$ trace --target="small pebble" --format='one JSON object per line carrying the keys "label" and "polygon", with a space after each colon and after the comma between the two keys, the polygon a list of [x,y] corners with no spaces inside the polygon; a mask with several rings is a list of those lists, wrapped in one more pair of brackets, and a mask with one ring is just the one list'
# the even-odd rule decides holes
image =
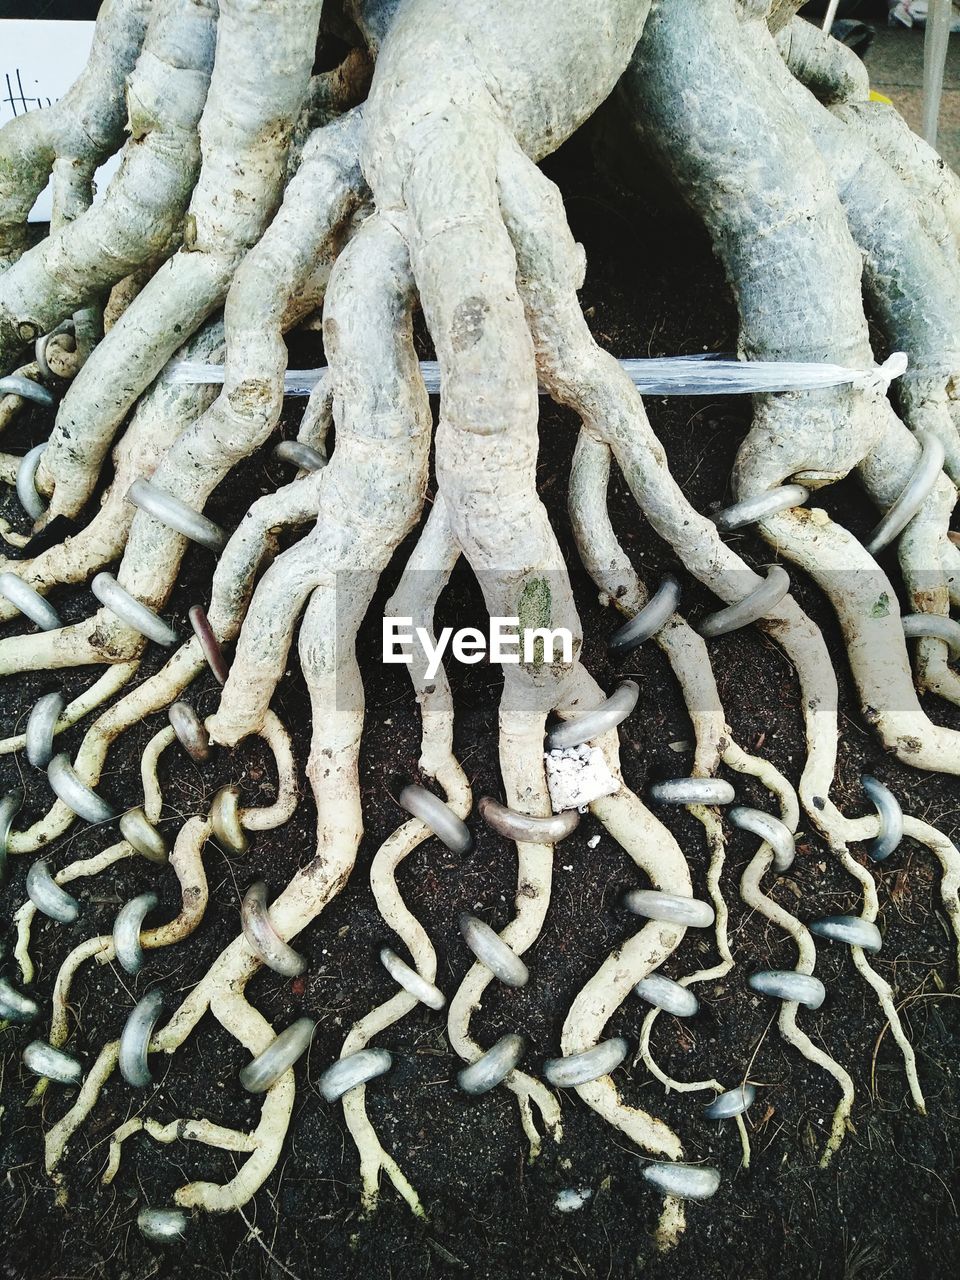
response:
{"label": "small pebble", "polygon": [[595,800],[619,792],[620,784],[608,768],[602,752],[598,748],[583,744],[579,746],[549,751],[544,755],[548,788],[553,809],[557,812],[573,809],[583,809]]}
{"label": "small pebble", "polygon": [[584,1188],[577,1189],[569,1188],[559,1192],[553,1205],[559,1213],[571,1213],[581,1209],[593,1195],[592,1190]]}

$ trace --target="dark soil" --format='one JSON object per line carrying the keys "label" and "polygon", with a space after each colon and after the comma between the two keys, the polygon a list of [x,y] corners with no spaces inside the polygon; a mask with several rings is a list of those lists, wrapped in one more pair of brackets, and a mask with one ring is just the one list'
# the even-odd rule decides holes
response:
{"label": "dark soil", "polygon": [[[794,964],[791,944],[741,906],[737,884],[756,842],[731,829],[725,881],[737,967],[725,981],[701,987],[702,1011],[688,1023],[662,1018],[655,1034],[658,1059],[677,1077],[738,1080],[756,1050],[751,1076],[763,1085],[750,1116],[753,1164],[742,1171],[736,1130],[701,1119],[702,1096],[666,1096],[641,1068],[617,1073],[624,1096],[674,1124],[691,1159],[717,1164],[724,1182],[712,1202],[689,1207],[689,1230],[673,1255],[658,1258],[649,1239],[661,1204],[640,1176],[643,1158],[572,1095],[564,1097],[564,1141],[529,1166],[514,1101],[502,1091],[473,1100],[459,1092],[442,1018],[423,1009],[384,1035],[396,1066],[368,1091],[370,1117],[429,1207],[430,1225],[417,1224],[387,1184],[375,1219],[360,1219],[356,1155],[338,1108],[325,1105],[312,1082],[338,1052],[347,1027],[392,990],[376,952],[389,938],[366,883],[371,856],[400,818],[390,792],[417,773],[418,715],[402,669],[379,662],[379,616],[397,571],[385,579],[359,643],[368,707],[362,776],[366,833],[351,884],[296,945],[310,960],[305,983],[259,974],[248,994],[279,1028],[306,1012],[320,1023],[310,1055],[300,1066],[297,1111],[280,1167],[243,1214],[196,1219],[183,1246],[164,1252],[144,1243],[134,1223],[139,1206],[164,1203],[190,1178],[229,1179],[234,1158],[199,1147],[130,1139],[114,1186],[99,1187],[110,1132],[140,1108],[161,1120],[197,1114],[240,1127],[254,1124],[259,1105],[236,1080],[247,1055],[208,1018],[145,1094],[111,1081],[66,1162],[69,1208],[59,1208],[41,1162],[41,1132],[66,1110],[67,1091],[53,1086],[39,1108],[25,1106],[32,1087],[18,1057],[32,1030],[2,1031],[2,1276],[142,1280],[158,1275],[386,1277],[696,1277],[925,1277],[956,1276],[960,1013],[956,998],[955,948],[938,904],[938,868],[909,840],[878,874],[885,941],[876,968],[895,984],[929,1104],[926,1118],[911,1109],[900,1058],[874,998],[858,978],[846,949],[824,943],[816,967],[830,992],[823,1010],[800,1021],[855,1077],[854,1127],[828,1170],[817,1165],[837,1095],[833,1081],[781,1045],[768,1003],[745,988],[752,969]],[[621,356],[734,349],[734,306],[702,235],[674,209],[658,212],[608,193],[579,141],[551,164],[591,263],[582,302],[599,341]],[[635,927],[618,902],[637,877],[628,858],[590,817],[558,851],[552,904],[525,990],[490,987],[473,1027],[484,1045],[509,1029],[529,1036],[528,1068],[556,1052],[564,1012],[582,984]],[[247,857],[232,859],[207,846],[210,910],[189,942],[156,954],[135,982],[114,967],[85,969],[73,988],[77,1026],[71,1048],[88,1062],[119,1029],[135,997],[159,982],[176,1002],[236,932],[238,902],[250,881],[265,876],[274,894],[312,853],[314,814],[308,793],[288,826],[255,838]],[[437,945],[441,986],[451,993],[469,966],[455,919],[467,907],[500,927],[510,918],[516,865],[504,843],[478,826],[476,851],[459,859],[432,840],[410,858],[399,877],[404,896]],[[737,741],[771,759],[795,781],[803,759],[796,676],[780,652],[753,629],[712,644],[721,695]],[[825,629],[845,688],[836,801],[850,813],[867,811],[858,778],[865,767],[893,786],[905,808],[953,832],[960,798],[952,779],[909,772],[881,752],[855,709],[837,630],[817,591],[798,580],[796,594]],[[732,457],[749,424],[749,403],[737,400],[650,399],[647,408],[681,486],[701,511],[724,503]],[[641,681],[641,703],[622,731],[625,777],[639,791],[650,777],[684,772],[691,756],[670,747],[692,735],[675,682],[660,651],[645,645],[626,668]],[[169,915],[176,909],[173,875],[137,861],[81,886],[84,913],[76,926],[36,925],[37,995],[48,1000],[60,960],[83,936],[109,930],[120,903],[155,886]],[[165,826],[171,833],[226,780],[237,780],[247,803],[272,791],[266,755],[251,743],[201,769],[171,751],[163,759]],[[496,759],[497,669],[453,666],[460,754],[476,793],[501,794]],[[803,919],[858,907],[856,890],[812,834],[804,834],[795,868],[773,894]],[[611,498],[617,530],[651,585],[670,567],[681,574],[689,617],[714,606],[642,521],[618,477]],[[576,562],[565,514],[565,488],[577,423],[544,403],[540,487],[572,566]],[[210,514],[232,527],[255,495],[287,478],[264,451],[216,494]],[[609,689],[621,673],[607,659],[604,640],[616,624],[580,573],[576,578],[588,669]],[[139,801],[138,753],[163,720],[154,716],[112,750],[101,790],[119,806]],[[302,682],[294,662],[275,700],[304,764],[309,727]],[[170,611],[183,632],[188,605],[207,596],[211,562],[200,549],[189,552]],[[62,679],[49,673],[6,681],[3,732],[19,727],[37,695]],[[463,574],[442,600],[442,623],[483,622],[478,590]],[[874,517],[858,490],[845,483],[823,498],[851,529],[865,533]],[[21,827],[49,804],[43,783],[19,756],[0,761],[5,786],[23,774],[29,795]],[[50,852],[56,866],[111,843],[113,833],[80,825]],[[683,845],[702,888],[706,856],[700,827],[682,811],[664,817]],[[714,960],[711,936],[692,932],[664,969],[675,977]],[[14,860],[1,911],[6,926],[24,896],[25,859]],[[644,1009],[631,998],[611,1021],[610,1032],[636,1036]],[[92,606],[85,589],[54,594],[65,619],[81,618]],[[50,424],[25,418],[7,445],[14,453],[40,439]],[[592,1193],[581,1210],[563,1216],[553,1205],[565,1187]],[[320,363],[317,336],[292,340],[292,363]],[[190,695],[203,714],[214,708],[218,689],[207,675]],[[759,565],[771,552],[747,535],[738,544]],[[959,726],[955,711],[931,701],[932,717]],[[91,680],[89,671],[62,676],[71,691]],[[767,797],[738,781],[746,800],[769,805]],[[301,406],[288,401],[287,433]],[[15,971],[6,945],[3,972]]]}

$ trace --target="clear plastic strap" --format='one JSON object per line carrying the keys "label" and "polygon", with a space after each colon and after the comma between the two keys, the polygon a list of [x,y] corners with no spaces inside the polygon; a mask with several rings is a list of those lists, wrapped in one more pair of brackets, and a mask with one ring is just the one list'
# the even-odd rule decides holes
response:
{"label": "clear plastic strap", "polygon": [[[907,355],[897,352],[880,365],[866,370],[824,363],[798,363],[774,361],[740,361],[728,355],[703,355],[657,358],[627,358],[618,361],[642,394],[662,396],[732,395],[810,390],[846,385],[885,392],[891,381],[903,374],[907,367]],[[170,380],[175,383],[223,384],[225,366],[183,361],[171,367]],[[288,370],[285,375],[285,395],[307,396],[328,372],[324,367],[310,370]],[[420,366],[427,392],[437,394],[441,389],[438,363],[423,361]]]}

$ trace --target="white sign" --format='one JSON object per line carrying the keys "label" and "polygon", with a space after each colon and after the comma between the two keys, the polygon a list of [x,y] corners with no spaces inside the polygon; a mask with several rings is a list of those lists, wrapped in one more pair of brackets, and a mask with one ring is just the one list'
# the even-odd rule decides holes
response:
{"label": "white sign", "polygon": [[[0,20],[0,126],[28,112],[47,108],[63,96],[82,71],[89,56],[95,24],[91,22],[36,20]],[[49,186],[40,196],[30,214],[30,221],[49,221],[51,212]],[[119,165],[119,156],[114,156],[96,172],[96,188],[101,194]]]}

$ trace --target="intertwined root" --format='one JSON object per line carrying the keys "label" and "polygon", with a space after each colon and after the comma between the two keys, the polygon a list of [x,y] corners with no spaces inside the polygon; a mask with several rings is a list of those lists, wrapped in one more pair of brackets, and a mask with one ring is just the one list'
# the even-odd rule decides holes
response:
{"label": "intertwined root", "polygon": [[151,13],[150,0],[105,0],[100,11],[88,65],[70,91],[48,111],[24,114],[5,127],[0,138],[0,271],[19,259],[27,242],[26,222],[31,208],[53,174],[55,208],[68,209],[75,202],[88,203],[95,168],[121,145],[125,120],[125,81],[140,54]]}
{"label": "intertwined root", "polygon": [[[0,369],[6,369],[24,344],[50,331],[79,308],[106,297],[111,287],[138,269],[158,265],[173,252],[181,239],[183,214],[200,169],[200,144],[197,127],[207,94],[217,34],[217,4],[187,0],[162,0],[154,7],[138,61],[124,87],[124,61],[110,57],[111,75],[121,75],[110,101],[109,117],[117,116],[117,126],[124,122],[130,137],[123,150],[121,164],[102,201],[89,208],[92,167],[58,159],[55,168],[53,234],[25,254],[0,277]],[[146,8],[125,2],[106,7],[97,28],[101,31],[112,18],[111,10]],[[57,187],[56,172],[63,163],[78,192]],[[85,144],[94,168],[103,154],[97,138]],[[58,104],[57,113],[69,108],[69,96]],[[26,126],[44,115],[21,117]],[[107,86],[97,75],[98,88]],[[69,206],[70,196],[80,207]]]}
{"label": "intertwined root", "polygon": [[[870,368],[873,361],[859,281],[892,346],[911,356],[894,408],[878,382],[758,398],[732,477],[735,497],[750,498],[791,480],[815,489],[854,472],[882,515],[913,480],[925,431],[941,442],[946,463],[896,545],[910,612],[946,618],[960,596],[960,553],[948,539],[960,454],[952,395],[958,346],[960,187],[890,114],[866,101],[863,75],[833,43],[789,21],[797,5],[707,0],[696,6],[616,0],[532,7],[490,0],[461,8],[440,0],[348,6],[363,41],[334,71],[313,75],[320,0],[158,0],[154,5],[105,3],[90,67],[63,105],[0,135],[0,369],[12,365],[32,339],[73,315],[78,353],[58,369],[73,376],[37,472],[46,508],[36,527],[82,517],[114,440],[113,475],[100,509],[74,537],[2,566],[44,596],[116,562],[119,585],[156,613],[167,609],[188,539],[126,496],[137,479],[197,512],[271,436],[282,416],[287,331],[322,307],[327,374],[302,415],[300,443],[331,452],[328,463],[254,499],[211,570],[208,621],[218,643],[237,645],[209,735],[230,748],[259,733],[277,757],[278,797],[267,809],[240,809],[238,826],[249,834],[285,824],[299,800],[287,734],[270,708],[296,638],[313,721],[308,776],[317,806],[317,846],[269,908],[272,928],[287,943],[312,924],[349,878],[363,834],[359,766],[365,695],[354,646],[382,574],[423,514],[433,442],[437,491],[388,612],[432,632],[437,602],[461,556],[479,580],[489,615],[571,635],[571,660],[506,665],[498,723],[503,798],[524,815],[550,814],[542,747],[549,715],[570,719],[604,701],[580,659],[582,632],[564,555],[537,487],[539,386],[581,419],[568,501],[577,553],[605,601],[632,619],[649,597],[609,518],[608,483],[615,460],[644,518],[694,578],[728,604],[748,600],[762,580],[676,484],[631,379],[591,335],[577,297],[586,269],[557,190],[535,164],[587,119],[614,88],[632,129],[663,163],[712,237],[737,297],[744,356]],[[864,922],[878,918],[877,883],[849,847],[879,834],[879,818],[846,819],[831,800],[839,730],[837,681],[821,631],[788,594],[758,622],[798,670],[807,753],[795,781],[734,742],[705,640],[677,614],[655,636],[678,680],[696,737],[692,776],[709,779],[722,766],[760,782],[790,832],[805,818],[856,884]],[[759,530],[781,556],[819,583],[837,611],[864,715],[904,763],[960,774],[960,740],[920,710],[894,585],[862,542],[816,507],[765,517]],[[107,672],[63,711],[56,733],[102,707],[74,757],[79,782],[95,788],[118,737],[186,691],[206,663],[200,633],[137,686],[146,638],[105,606],[73,626],[0,640],[3,673],[106,664]],[[704,870],[623,779],[615,729],[594,739],[619,789],[590,808],[653,889],[714,903],[717,962],[682,977],[684,987],[725,976],[735,967],[722,888],[726,837],[718,809],[694,805],[709,855]],[[287,1068],[268,1089],[253,1133],[194,1116],[167,1122],[138,1113],[113,1133],[103,1182],[116,1178],[126,1140],[141,1131],[161,1144],[184,1138],[247,1157],[226,1183],[189,1182],[173,1194],[177,1205],[216,1212],[244,1206],[276,1167],[294,1109],[294,1072]],[[243,935],[229,943],[151,1041],[151,1053],[175,1054],[208,1012],[254,1057],[274,1042],[275,1030],[245,997],[261,955]],[[681,945],[684,927],[654,919],[621,942],[572,1000],[559,1037],[565,1057],[593,1048],[633,989]],[[409,670],[422,715],[420,766],[461,819],[471,816],[471,784],[454,751],[454,702],[447,679],[415,656]],[[431,832],[413,819],[380,845],[369,875],[377,907],[428,983],[438,976],[435,945],[399,895],[397,870]],[[184,943],[202,922],[209,897],[202,855],[220,820],[215,813],[186,817],[169,858],[182,898],[176,917],[141,934],[146,950]],[[532,953],[550,922],[554,846],[518,841],[515,908],[500,937],[518,954]],[[606,1076],[576,1086],[580,1100],[648,1156],[682,1161],[681,1137]],[[374,1209],[383,1172],[416,1215],[426,1210],[396,1154],[380,1141],[359,1086],[343,1096],[344,1119],[359,1152],[363,1207]],[[741,899],[794,940],[799,974],[812,975],[817,957],[809,929],[764,889],[773,851],[762,845],[742,874]],[[62,1183],[65,1152],[119,1063],[115,1041],[102,1047],[73,1104],[46,1134],[46,1168]],[[502,1083],[516,1097],[531,1156],[563,1136],[558,1096],[531,1070],[513,1069]],[[841,1091],[822,1161],[840,1145],[854,1099],[850,1074],[798,1022],[797,1002],[784,1001],[778,1022],[784,1041],[831,1076]],[[450,999],[446,1029],[454,1052],[470,1064],[484,1052],[470,1025],[493,977],[478,961]],[[49,1043],[69,1044],[72,982],[83,963],[115,958],[112,936],[85,939],[62,961],[52,993]],[[960,950],[960,852],[928,823],[907,815],[903,829],[941,862],[941,898]],[[855,946],[852,960],[889,1020],[916,1107],[925,1108],[917,1067],[891,987]],[[342,1058],[364,1049],[417,1006],[405,991],[362,1016],[345,1037]],[[919,685],[960,702],[944,639],[921,637],[916,658]],[[440,360],[442,395],[436,432],[412,337],[418,303]],[[92,167],[120,142],[120,88],[127,73],[128,136],[119,173],[101,202],[88,208]],[[10,854],[43,850],[75,821],[63,801],[7,841]],[[25,212],[52,165],[56,210],[51,236],[23,254]],[[655,1008],[640,1030],[640,1061],[669,1090],[725,1089],[720,1080],[675,1080],[655,1056]],[[175,731],[160,728],[143,755],[144,814],[154,824],[163,813],[157,766]],[[125,840],[57,871],[59,885],[106,873],[135,850]],[[178,360],[224,363],[222,391],[177,381]],[[684,1228],[684,1201],[668,1194],[657,1235],[666,1249]],[[32,902],[18,910],[16,959],[30,982]],[[108,291],[102,342],[86,351]]]}
{"label": "intertwined root", "polygon": [[[113,452],[114,479],[96,516],[68,542],[56,543],[34,557],[7,561],[2,565],[44,596],[57,585],[83,582],[124,554],[137,510],[125,497],[134,480],[153,476],[162,457],[171,445],[171,431],[184,430],[213,400],[214,388],[177,383],[166,369],[139,401],[128,426]],[[223,323],[214,321],[205,326],[182,350],[182,358],[219,364],[224,359]],[[31,646],[25,638],[18,638],[16,659],[10,652],[15,645],[6,644],[9,667],[18,659],[27,667],[53,665],[45,654],[36,652],[39,638]],[[0,601],[0,618],[7,620],[17,612],[8,600]],[[89,661],[103,660],[91,646]],[[83,660],[72,654],[69,666]],[[107,652],[102,638],[100,653]]]}
{"label": "intertwined root", "polygon": [[262,6],[223,1],[218,16],[216,60],[199,125],[202,162],[184,222],[183,247],[150,280],[78,375],[62,406],[38,475],[39,487],[51,500],[44,520],[77,514],[94,489],[104,455],[128,411],[180,344],[222,303],[241,260],[262,234],[281,199],[289,145],[311,73],[321,2],[271,4],[271,40],[261,44]]}

